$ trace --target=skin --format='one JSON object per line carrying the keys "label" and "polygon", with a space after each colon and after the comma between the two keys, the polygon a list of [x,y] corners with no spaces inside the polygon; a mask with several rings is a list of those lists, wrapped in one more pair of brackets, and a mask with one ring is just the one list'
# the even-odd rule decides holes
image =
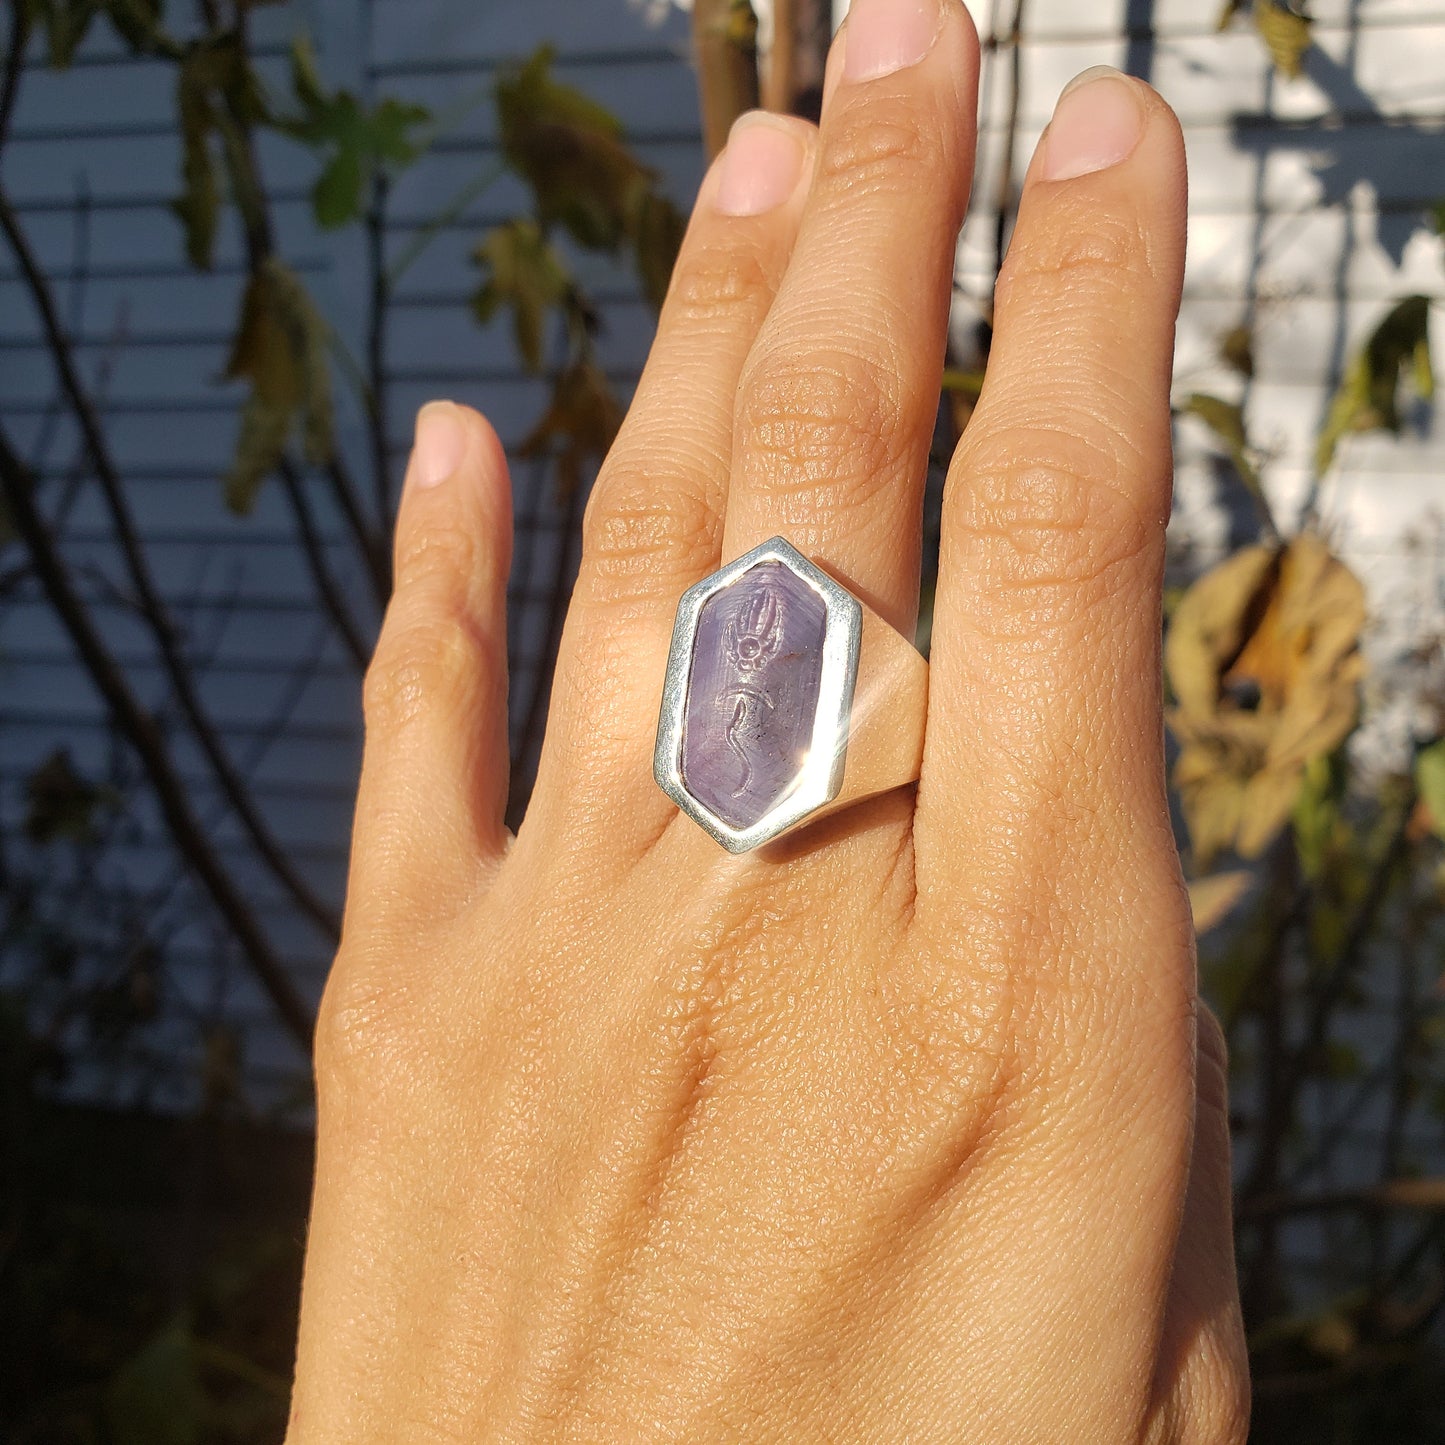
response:
{"label": "skin", "polygon": [[940,0],[939,35],[922,62],[879,79],[849,81],[834,54],[821,130],[786,120],[807,154],[792,198],[758,216],[722,214],[716,165],[703,184],[645,377],[590,499],[535,797],[515,839],[506,831],[505,613],[511,518],[505,455],[483,418],[457,408],[465,444],[451,476],[405,489],[396,539],[397,587],[366,687],[367,740],[344,937],[317,1029],[320,1136],[290,1442],[695,1441],[1243,1442],[1249,1389],[1232,1262],[1223,1043],[1196,993],[1192,927],[1167,813],[1161,728],[1160,591],[1171,472],[1168,395],[1186,212],[1181,134],[1166,105],[1134,81],[1144,134],[1130,158],[1095,173],[1048,181],[1036,156],[1002,277],[987,386],[947,477],[922,780],[828,818],[759,855],[727,856],[665,798],[650,777],[658,694],[678,594],[729,558],[781,531],[906,633],[917,605],[923,479],[939,382],[954,248],[972,171],[978,43],[963,7]]}

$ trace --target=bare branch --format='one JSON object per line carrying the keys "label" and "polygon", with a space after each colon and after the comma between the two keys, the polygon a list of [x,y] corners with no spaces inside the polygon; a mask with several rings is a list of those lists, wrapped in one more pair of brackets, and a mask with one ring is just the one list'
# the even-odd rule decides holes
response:
{"label": "bare branch", "polygon": [[118,726],[140,758],[178,850],[186,858],[240,944],[255,975],[298,1044],[309,1053],[313,1023],[311,1010],[300,996],[260,924],[212,846],[155,720],[134,695],[90,616],[34,502],[34,479],[0,430],[0,485],[13,523],[28,551],[37,577]]}
{"label": "bare branch", "polygon": [[755,19],[748,0],[693,0],[693,45],[699,85],[701,114],[707,156],[714,157],[722,150],[735,117],[759,104]]}
{"label": "bare branch", "polygon": [[277,469],[295,517],[298,532],[318,594],[331,620],[359,671],[364,670],[369,658],[370,650],[327,563],[323,545],[306,495],[303,480],[294,462],[288,457],[283,457]]}
{"label": "bare branch", "polygon": [[11,19],[9,45],[6,53],[3,74],[0,78],[0,149],[7,142],[22,73],[25,54],[32,31],[32,19],[25,0],[11,0]]}
{"label": "bare branch", "polygon": [[298,873],[270,831],[245,784],[230,761],[220,736],[203,706],[178,640],[177,630],[155,583],[97,413],[74,365],[70,340],[60,319],[50,287],[23,232],[8,194],[0,189],[0,225],[11,246],[40,319],[63,392],[74,415],[111,516],[121,554],[143,616],[153,636],[181,708],[224,793],[258,853],[298,905],[332,940],[339,936],[339,920],[334,909],[325,904]]}

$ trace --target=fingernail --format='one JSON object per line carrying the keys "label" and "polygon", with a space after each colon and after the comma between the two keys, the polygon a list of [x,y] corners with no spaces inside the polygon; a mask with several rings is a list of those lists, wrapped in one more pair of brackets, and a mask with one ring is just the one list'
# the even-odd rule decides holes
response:
{"label": "fingernail", "polygon": [[423,488],[435,486],[453,475],[461,465],[467,446],[466,428],[455,405],[447,401],[435,401],[422,406],[417,416],[412,464],[412,473],[416,486]]}
{"label": "fingernail", "polygon": [[1125,160],[1133,153],[1143,133],[1144,112],[1136,87],[1120,72],[1108,66],[1098,66],[1082,72],[1062,91],[1047,133],[1043,170],[1044,180],[1062,180],[1096,172]]}
{"label": "fingernail", "polygon": [[938,0],[853,0],[846,21],[847,34],[844,61],[844,80],[855,82],[878,78],[920,62],[931,48],[941,26],[941,12]]}
{"label": "fingernail", "polygon": [[734,216],[758,215],[782,203],[792,194],[800,178],[803,160],[803,147],[788,127],[772,121],[762,112],[748,112],[738,118],[732,127],[722,160],[716,199],[717,209]]}

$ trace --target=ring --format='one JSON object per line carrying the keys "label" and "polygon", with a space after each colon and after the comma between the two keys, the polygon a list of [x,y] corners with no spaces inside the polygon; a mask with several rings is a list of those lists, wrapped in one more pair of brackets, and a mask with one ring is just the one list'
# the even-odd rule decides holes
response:
{"label": "ring", "polygon": [[912,643],[832,576],[779,535],[763,543],[684,591],[679,602],[664,680],[653,773],[662,791],[730,853],[744,853],[837,809],[919,779],[927,705],[928,664]]}

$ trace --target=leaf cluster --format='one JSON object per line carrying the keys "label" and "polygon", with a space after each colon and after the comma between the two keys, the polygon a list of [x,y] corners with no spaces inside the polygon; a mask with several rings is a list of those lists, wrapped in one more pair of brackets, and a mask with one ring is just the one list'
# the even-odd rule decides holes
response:
{"label": "leaf cluster", "polygon": [[473,312],[484,324],[507,312],[522,363],[536,375],[545,369],[546,329],[553,317],[561,320],[567,355],[552,375],[552,397],[546,411],[520,448],[522,455],[556,454],[559,482],[565,492],[579,484],[585,467],[605,454],[620,423],[621,408],[594,353],[597,314],[570,269],[558,239],[632,263],[653,306],[661,306],[683,231],[683,217],[661,189],[658,176],[626,147],[620,121],[591,98],[555,78],[552,48],[546,46],[497,81],[496,106],[502,151],[508,167],[529,187],[532,212],[495,226],[478,245],[472,256],[483,277],[472,299]]}
{"label": "leaf cluster", "polygon": [[285,134],[325,156],[325,164],[312,189],[313,212],[319,225],[329,230],[344,226],[360,216],[366,191],[373,176],[384,166],[406,166],[418,158],[425,148],[425,139],[417,132],[432,121],[431,112],[424,106],[384,97],[369,111],[346,89],[328,92],[322,83],[310,39],[301,34],[293,43],[291,53],[292,84],[301,114],[279,119],[276,126]]}
{"label": "leaf cluster", "polygon": [[79,47],[87,37],[94,22],[104,17],[124,42],[134,51],[144,53],[163,48],[160,26],[165,0],[20,0],[25,22],[41,29],[47,38],[50,63],[57,68],[66,68],[71,64]]}

